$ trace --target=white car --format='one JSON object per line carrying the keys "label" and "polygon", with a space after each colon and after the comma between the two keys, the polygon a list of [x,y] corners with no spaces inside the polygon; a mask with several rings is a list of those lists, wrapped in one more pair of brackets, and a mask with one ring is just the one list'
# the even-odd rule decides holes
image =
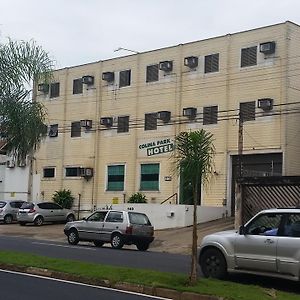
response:
{"label": "white car", "polygon": [[237,231],[233,230],[220,232],[208,235],[203,239],[200,247],[199,262],[203,273],[205,277],[222,278],[229,272],[240,272],[271,276],[298,281],[300,272],[300,209],[296,208],[292,209],[272,209],[261,211]]}

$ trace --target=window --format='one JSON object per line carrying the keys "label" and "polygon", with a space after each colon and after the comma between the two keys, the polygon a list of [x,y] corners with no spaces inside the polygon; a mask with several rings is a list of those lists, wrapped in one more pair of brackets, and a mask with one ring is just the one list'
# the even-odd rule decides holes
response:
{"label": "window", "polygon": [[208,107],[204,107],[203,110],[203,125],[213,124],[217,124],[218,120],[218,106],[212,106]]}
{"label": "window", "polygon": [[131,224],[144,225],[150,225],[151,227],[151,224],[148,218],[145,214],[141,213],[128,212],[129,219]]}
{"label": "window", "polygon": [[265,235],[269,236],[273,235],[273,236],[277,235],[277,234],[281,220],[282,215],[280,214],[275,214],[271,213],[273,214],[264,214],[260,215],[250,223],[246,229],[246,233],[252,235]]}
{"label": "window", "polygon": [[46,178],[54,178],[55,176],[55,168],[53,167],[46,167],[48,168],[44,168],[43,171],[43,177]]}
{"label": "window", "polygon": [[65,169],[66,171],[65,176],[68,177],[79,177],[80,175],[80,169],[82,168],[78,167],[66,167]]}
{"label": "window", "polygon": [[213,54],[211,55],[205,56],[205,73],[218,72],[219,70],[219,53],[215,54]]}
{"label": "window", "polygon": [[157,113],[147,113],[149,114],[145,114],[145,121],[144,130],[156,130],[157,128]]}
{"label": "window", "polygon": [[60,83],[58,82],[56,83],[51,83],[50,86],[50,98],[59,97],[60,91]]}
{"label": "window", "polygon": [[283,227],[283,231],[282,234],[278,234],[280,235],[292,237],[300,237],[300,214],[292,214],[290,215],[286,215],[286,219]]}
{"label": "window", "polygon": [[81,135],[81,126],[79,121],[75,122],[72,122],[71,125],[71,137],[80,137]]}
{"label": "window", "polygon": [[240,103],[240,117],[241,121],[245,122],[246,121],[250,121],[255,120],[255,101],[250,101],[252,102],[248,102]]}
{"label": "window", "polygon": [[159,190],[159,169],[160,167],[158,163],[156,164],[142,164],[141,167],[141,177],[140,190],[144,191],[151,190]]}
{"label": "window", "polygon": [[73,80],[73,94],[81,94],[83,91],[83,87],[82,78],[77,79]]}
{"label": "window", "polygon": [[123,191],[124,189],[124,172],[125,166],[123,165],[115,165],[111,166],[108,166],[108,173],[107,190],[110,191]]}
{"label": "window", "polygon": [[21,207],[24,202],[25,201],[12,201],[11,203],[10,201],[10,206],[13,208],[21,208]]}
{"label": "window", "polygon": [[253,47],[245,48],[241,49],[241,67],[253,66],[257,64],[257,46],[255,46]]}
{"label": "window", "polygon": [[100,212],[96,212],[89,217],[88,216],[87,221],[96,222],[103,222],[107,213],[106,211],[102,211]]}
{"label": "window", "polygon": [[58,124],[54,124],[50,125],[49,134],[48,132],[49,137],[57,137],[58,135]]}
{"label": "window", "polygon": [[130,86],[131,82],[131,70],[126,70],[124,71],[120,71],[119,78],[119,87],[122,88],[120,87]]}
{"label": "window", "polygon": [[146,82],[151,82],[158,81],[159,77],[159,69],[158,64],[153,65],[147,66],[146,75]]}
{"label": "window", "polygon": [[106,223],[107,222],[122,223],[123,221],[123,213],[121,212],[110,212],[107,217],[106,219]]}
{"label": "window", "polygon": [[118,123],[117,132],[119,133],[128,132],[129,130],[129,116],[121,116],[123,117],[118,117]]}

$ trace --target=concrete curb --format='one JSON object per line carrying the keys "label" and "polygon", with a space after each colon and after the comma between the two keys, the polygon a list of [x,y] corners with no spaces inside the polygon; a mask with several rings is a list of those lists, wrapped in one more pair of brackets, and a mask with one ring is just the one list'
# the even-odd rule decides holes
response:
{"label": "concrete curb", "polygon": [[147,286],[122,282],[113,283],[108,280],[97,280],[75,275],[59,272],[41,268],[20,266],[16,265],[8,264],[4,264],[0,263],[0,268],[3,269],[36,275],[53,278],[65,280],[106,287],[114,288],[120,290],[135,292],[155,296],[168,298],[176,300],[224,300],[224,298],[220,297],[205,295],[201,295],[196,293],[190,292],[182,292],[166,288]]}

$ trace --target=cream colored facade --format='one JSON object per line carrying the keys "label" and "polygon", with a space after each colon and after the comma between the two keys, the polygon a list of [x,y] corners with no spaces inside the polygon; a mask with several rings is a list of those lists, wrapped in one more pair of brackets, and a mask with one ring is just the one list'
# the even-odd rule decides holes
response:
{"label": "cream colored facade", "polygon": [[[59,97],[50,98],[48,93],[38,92],[37,100],[43,103],[48,110],[48,124],[58,124],[58,136],[46,138],[36,155],[34,170],[37,174],[41,174],[41,198],[49,200],[55,191],[63,188],[70,189],[77,199],[80,197],[81,209],[90,209],[100,207],[113,201],[126,202],[131,194],[140,190],[141,174],[141,164],[159,163],[159,189],[155,191],[142,191],[151,203],[159,203],[175,193],[180,193],[179,176],[174,173],[170,153],[147,155],[146,144],[161,146],[172,143],[175,135],[182,131],[204,129],[213,133],[216,146],[215,171],[208,186],[203,188],[201,204],[216,206],[227,205],[230,211],[232,192],[232,157],[238,153],[238,120],[239,106],[241,102],[255,101],[255,120],[244,122],[243,147],[243,154],[261,154],[282,153],[282,175],[300,175],[299,153],[300,145],[299,131],[300,125],[299,104],[287,104],[299,102],[300,91],[299,72],[300,26],[290,22],[247,31],[113,59],[63,69],[55,71],[55,81],[60,83]],[[108,176],[107,169],[111,165],[125,165],[124,186],[123,191],[107,191]],[[159,81],[146,82],[146,66],[172,60],[174,69],[170,72],[159,71]],[[155,113],[160,111],[171,111],[171,120],[166,124],[158,119],[156,130],[144,130],[145,113]],[[257,46],[257,60],[255,65],[241,68],[241,49]],[[66,167],[93,167],[93,177],[87,180],[79,176],[66,177]],[[73,80],[87,75],[94,76],[94,84],[90,86],[83,85],[83,93],[73,95]],[[216,124],[203,125],[203,107],[218,106],[218,120]],[[71,137],[71,123],[85,119],[93,121],[91,130],[81,129],[81,137]],[[213,54],[219,54],[218,71],[205,73],[205,57]],[[129,132],[117,133],[117,120],[118,116],[129,116]],[[119,87],[119,71],[131,70],[130,86]],[[260,98],[273,98],[273,109],[266,112],[257,106]],[[260,43],[275,42],[275,53],[265,54],[260,52]],[[183,115],[183,109],[188,107],[197,107],[197,116],[193,121]],[[184,59],[191,56],[198,57],[198,66],[194,69],[184,65]],[[102,72],[114,72],[115,78],[113,84],[102,80]],[[114,123],[110,128],[99,124],[102,117],[113,117]],[[55,168],[54,176],[43,178],[44,168]],[[172,146],[167,146],[159,151],[170,151]]]}

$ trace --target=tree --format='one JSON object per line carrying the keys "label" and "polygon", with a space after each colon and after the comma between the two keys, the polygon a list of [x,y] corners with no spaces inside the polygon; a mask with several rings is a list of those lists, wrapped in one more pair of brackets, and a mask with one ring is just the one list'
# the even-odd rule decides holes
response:
{"label": "tree", "polygon": [[193,237],[192,242],[191,265],[191,270],[189,280],[190,284],[196,283],[197,279],[197,239],[198,241],[197,233],[197,201],[200,197],[199,192],[199,185],[207,183],[212,173],[213,165],[213,160],[215,152],[215,148],[213,144],[213,135],[202,129],[192,132],[182,132],[175,137],[175,150],[173,155],[176,169],[181,176],[179,177],[186,182],[182,184],[190,184],[192,188],[193,194]]}
{"label": "tree", "polygon": [[51,79],[53,67],[53,62],[45,51],[33,41],[28,42],[22,41],[19,42],[9,39],[7,44],[0,44],[0,138],[6,142],[6,147],[8,154],[12,156],[19,162],[23,162],[29,154],[30,154],[38,147],[45,132],[45,127],[44,123],[46,115],[46,111],[42,104],[31,100],[34,83],[41,82],[47,82]]}
{"label": "tree", "polygon": [[72,208],[74,200],[74,198],[70,190],[62,189],[64,190],[55,191],[55,192],[52,197],[52,200],[56,203],[63,207],[68,209]]}
{"label": "tree", "polygon": [[139,192],[132,194],[128,200],[128,203],[147,203],[147,200],[145,195]]}

